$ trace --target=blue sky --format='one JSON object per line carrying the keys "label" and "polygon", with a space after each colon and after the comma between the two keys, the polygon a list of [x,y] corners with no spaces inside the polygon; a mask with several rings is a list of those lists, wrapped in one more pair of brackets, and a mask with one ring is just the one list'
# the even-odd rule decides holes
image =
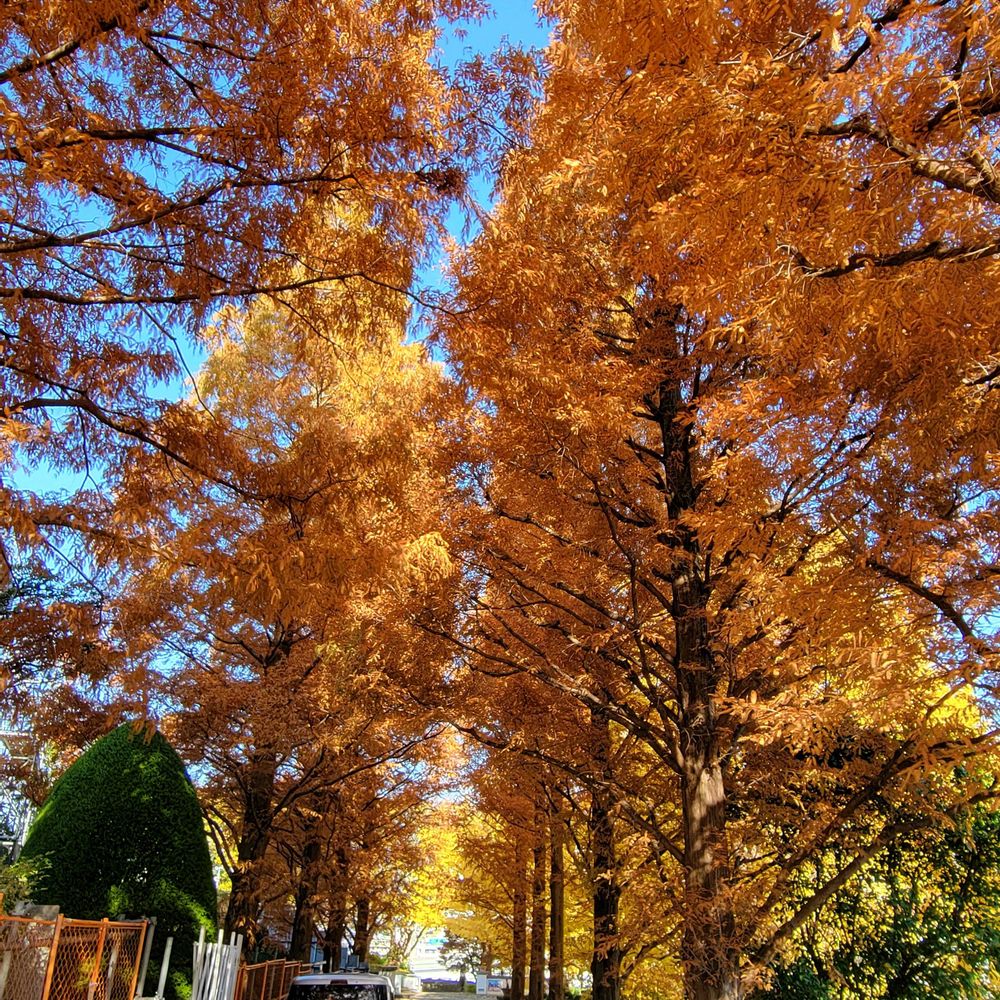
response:
{"label": "blue sky", "polygon": [[473,53],[488,53],[496,50],[504,41],[523,46],[545,46],[548,36],[548,28],[540,25],[531,0],[500,0],[494,7],[493,15],[477,23],[466,23],[460,27],[467,33],[464,39],[455,38],[453,30],[446,33],[441,46],[446,62],[452,64]]}

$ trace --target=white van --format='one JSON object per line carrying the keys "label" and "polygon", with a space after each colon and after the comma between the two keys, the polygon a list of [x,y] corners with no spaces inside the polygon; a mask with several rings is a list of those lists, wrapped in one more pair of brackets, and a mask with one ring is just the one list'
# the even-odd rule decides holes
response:
{"label": "white van", "polygon": [[293,979],[288,996],[288,1000],[395,1000],[391,982],[386,977],[368,973],[351,972],[317,973],[299,976]]}

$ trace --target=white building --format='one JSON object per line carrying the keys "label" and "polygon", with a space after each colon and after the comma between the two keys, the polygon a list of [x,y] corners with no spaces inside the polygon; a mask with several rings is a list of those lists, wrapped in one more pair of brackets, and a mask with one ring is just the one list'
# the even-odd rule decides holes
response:
{"label": "white building", "polygon": [[459,977],[457,973],[448,971],[444,966],[441,955],[441,949],[445,942],[445,928],[428,928],[423,931],[410,955],[409,964],[412,973],[424,979],[445,979],[458,981]]}

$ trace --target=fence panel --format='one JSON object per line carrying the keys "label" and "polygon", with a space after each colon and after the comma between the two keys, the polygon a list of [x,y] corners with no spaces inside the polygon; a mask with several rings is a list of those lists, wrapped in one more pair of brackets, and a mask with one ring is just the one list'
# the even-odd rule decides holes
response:
{"label": "fence panel", "polygon": [[52,921],[0,916],[0,1000],[132,1000],[141,959],[146,923],[141,922],[80,921],[62,918]]}
{"label": "fence panel", "polygon": [[97,990],[91,991],[91,983],[98,980],[102,956],[103,936],[100,923],[67,920],[63,922],[57,943],[49,990],[44,1000],[105,1000],[95,996]]}
{"label": "fence panel", "polygon": [[0,916],[0,1000],[41,1000],[55,932],[55,922],[13,917]]}
{"label": "fence panel", "polygon": [[281,986],[284,963],[270,962],[267,975],[267,994],[268,1000],[279,1000],[281,991]]}
{"label": "fence panel", "polygon": [[236,1000],[262,1000],[261,994],[264,967],[261,963],[242,967]]}
{"label": "fence panel", "polygon": [[297,962],[286,962],[282,976],[281,997],[285,998],[290,990],[291,982],[294,977],[305,972],[311,971],[311,967],[307,966],[304,967]]}
{"label": "fence panel", "polygon": [[136,990],[139,968],[142,958],[145,935],[147,928],[146,924],[119,924],[109,925],[105,945],[105,981],[107,988],[104,1000],[132,1000]]}
{"label": "fence panel", "polygon": [[192,1000],[234,1000],[238,990],[240,970],[240,957],[243,939],[241,935],[231,934],[229,944],[224,944],[222,930],[215,942],[207,941],[203,928],[199,940],[195,947],[192,982]]}
{"label": "fence panel", "polygon": [[300,963],[283,960],[274,961],[245,966],[241,968],[234,1000],[286,1000],[292,980],[295,976],[309,972],[311,967]]}

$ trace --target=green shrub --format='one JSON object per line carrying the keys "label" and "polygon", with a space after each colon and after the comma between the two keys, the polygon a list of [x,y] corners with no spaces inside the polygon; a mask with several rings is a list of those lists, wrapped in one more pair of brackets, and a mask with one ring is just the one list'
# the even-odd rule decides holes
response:
{"label": "green shrub", "polygon": [[3,912],[10,913],[19,901],[30,899],[32,895],[32,887],[38,882],[41,872],[47,867],[44,859],[40,858],[27,859],[22,857],[13,862],[0,861],[0,892],[3,898]]}
{"label": "green shrub", "polygon": [[154,956],[160,955],[168,935],[174,936],[171,969],[189,981],[193,946],[202,926],[210,936],[216,925],[217,902],[210,858],[197,797],[178,755],[158,731],[150,739],[125,724],[92,745],[56,782],[30,830],[21,858],[45,858],[48,865],[36,880],[33,895],[37,903],[57,904],[66,916],[82,919],[156,917]]}

